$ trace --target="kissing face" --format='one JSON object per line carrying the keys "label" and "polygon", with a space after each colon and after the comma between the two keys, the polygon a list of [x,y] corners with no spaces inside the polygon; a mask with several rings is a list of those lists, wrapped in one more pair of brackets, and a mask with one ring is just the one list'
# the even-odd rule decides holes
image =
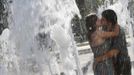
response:
{"label": "kissing face", "polygon": [[101,19],[101,23],[102,25],[106,25],[111,26],[112,23],[105,18],[103,16]]}
{"label": "kissing face", "polygon": [[101,21],[102,20],[98,18],[96,22],[96,25],[99,26],[102,24]]}

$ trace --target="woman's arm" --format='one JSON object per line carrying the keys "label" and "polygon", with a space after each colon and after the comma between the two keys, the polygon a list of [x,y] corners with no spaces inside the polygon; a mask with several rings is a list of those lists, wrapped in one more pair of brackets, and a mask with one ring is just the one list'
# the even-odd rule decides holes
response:
{"label": "woman's arm", "polygon": [[119,32],[119,25],[115,25],[114,31],[108,32],[104,31],[99,33],[100,37],[102,37],[104,39],[111,38],[109,37],[114,37],[118,36]]}

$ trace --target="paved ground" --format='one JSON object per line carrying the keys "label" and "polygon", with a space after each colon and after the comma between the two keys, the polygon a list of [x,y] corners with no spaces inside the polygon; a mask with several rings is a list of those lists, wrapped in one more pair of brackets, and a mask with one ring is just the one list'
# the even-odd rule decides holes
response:
{"label": "paved ground", "polygon": [[[76,45],[79,47],[77,47],[79,54],[79,58],[82,69],[84,69],[84,75],[93,75],[92,69],[93,55],[93,54],[88,43],[89,42],[83,42],[85,43],[80,43]],[[88,68],[88,69],[87,70],[87,68]],[[86,73],[86,71],[87,71],[87,72]]]}

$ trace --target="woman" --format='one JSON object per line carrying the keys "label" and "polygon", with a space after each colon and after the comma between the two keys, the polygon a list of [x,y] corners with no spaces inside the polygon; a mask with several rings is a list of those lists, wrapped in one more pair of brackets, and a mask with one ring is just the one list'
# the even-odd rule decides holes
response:
{"label": "woman", "polygon": [[[109,49],[110,51],[110,47],[112,42],[110,37],[114,37],[118,35],[117,31],[118,32],[119,32],[118,29],[118,28],[116,25],[115,28],[113,31],[114,32],[105,32],[108,31],[107,28],[108,30],[107,26],[105,26],[101,25],[101,23],[97,16],[95,15],[97,14],[90,14],[92,15],[88,15],[86,18],[86,25],[88,32],[88,37],[89,43],[91,47],[92,51],[94,54],[94,59],[95,59],[100,56],[101,56],[107,52]],[[105,59],[107,58],[106,56],[102,62],[98,62],[97,60],[94,60],[93,68],[94,72],[94,75],[114,75],[114,69],[113,65],[112,58]],[[101,33],[104,35],[99,34]]]}

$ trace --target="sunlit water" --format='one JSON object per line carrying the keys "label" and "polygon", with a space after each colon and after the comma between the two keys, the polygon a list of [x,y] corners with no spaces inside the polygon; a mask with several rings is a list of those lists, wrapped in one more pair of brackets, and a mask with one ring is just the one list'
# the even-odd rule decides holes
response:
{"label": "sunlit water", "polygon": [[9,29],[6,29],[1,36],[0,42],[2,42],[1,45],[2,47],[0,52],[2,57],[0,61],[0,75],[65,75],[82,75],[78,58],[78,52],[77,52],[71,28],[71,21],[74,16],[74,15],[78,15],[80,18],[79,11],[74,0],[13,0],[13,3],[9,4],[11,13],[9,19]]}

